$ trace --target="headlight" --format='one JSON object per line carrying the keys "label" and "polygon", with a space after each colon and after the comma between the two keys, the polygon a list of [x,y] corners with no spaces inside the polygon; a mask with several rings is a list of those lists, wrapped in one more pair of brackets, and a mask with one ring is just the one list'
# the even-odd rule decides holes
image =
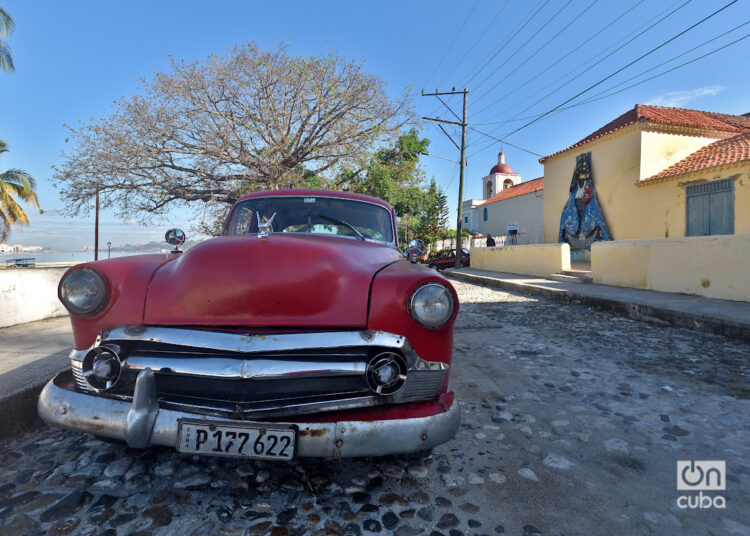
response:
{"label": "headlight", "polygon": [[414,293],[411,298],[409,306],[412,317],[420,324],[429,328],[437,328],[443,326],[452,316],[454,309],[453,297],[447,288],[442,285],[435,283],[431,283],[418,288]]}
{"label": "headlight", "polygon": [[68,311],[79,316],[91,316],[102,310],[107,301],[107,286],[102,275],[90,268],[81,268],[70,272],[61,280],[58,291],[59,298]]}

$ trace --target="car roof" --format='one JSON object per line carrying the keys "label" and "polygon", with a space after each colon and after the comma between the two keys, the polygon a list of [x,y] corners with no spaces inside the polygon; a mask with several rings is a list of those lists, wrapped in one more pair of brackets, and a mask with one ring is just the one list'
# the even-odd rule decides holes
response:
{"label": "car roof", "polygon": [[320,197],[329,197],[349,199],[368,202],[382,206],[386,208],[390,211],[394,211],[391,205],[381,199],[375,197],[357,193],[326,190],[300,189],[283,189],[281,190],[267,190],[255,192],[243,196],[237,201],[239,202],[250,198],[276,196],[297,196]]}

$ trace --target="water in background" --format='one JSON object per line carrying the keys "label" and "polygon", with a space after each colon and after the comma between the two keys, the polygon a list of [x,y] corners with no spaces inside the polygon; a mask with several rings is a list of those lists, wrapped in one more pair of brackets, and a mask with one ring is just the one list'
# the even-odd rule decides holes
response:
{"label": "water in background", "polygon": [[[94,251],[61,251],[59,252],[26,252],[4,253],[0,254],[0,267],[4,266],[6,260],[21,258],[34,258],[36,263],[46,263],[53,262],[58,263],[62,262],[67,263],[74,263],[89,262],[94,260]],[[144,254],[143,252],[125,251],[111,251],[111,258]],[[108,258],[108,254],[106,249],[99,251],[99,260],[103,260]]]}

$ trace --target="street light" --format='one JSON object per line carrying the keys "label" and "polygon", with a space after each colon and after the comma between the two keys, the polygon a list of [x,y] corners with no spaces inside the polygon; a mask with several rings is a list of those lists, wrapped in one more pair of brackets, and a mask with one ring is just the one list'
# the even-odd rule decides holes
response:
{"label": "street light", "polygon": [[111,254],[111,241],[109,241],[107,242],[108,252],[108,259],[110,258]]}

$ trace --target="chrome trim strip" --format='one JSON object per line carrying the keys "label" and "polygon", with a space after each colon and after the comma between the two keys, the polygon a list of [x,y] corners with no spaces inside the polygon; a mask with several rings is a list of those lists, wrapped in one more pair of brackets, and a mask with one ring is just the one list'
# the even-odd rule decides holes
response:
{"label": "chrome trim strip", "polygon": [[[456,433],[460,424],[460,410],[458,402],[454,401],[446,411],[429,417],[368,421],[342,421],[330,423],[296,423],[298,430],[297,457],[361,457],[413,452],[434,447],[451,439]],[[143,426],[140,432],[128,430],[127,417],[133,405],[126,402],[79,393],[58,386],[53,378],[42,390],[37,405],[40,417],[49,424],[64,428],[129,442],[133,445],[161,445],[175,448],[178,437],[178,420],[182,418],[195,418],[194,414],[171,410],[148,408],[144,414],[153,417],[152,427]],[[202,416],[207,423],[218,420],[208,416]],[[239,424],[243,421],[232,421]]]}
{"label": "chrome trim strip", "polygon": [[191,329],[144,326],[119,326],[102,332],[95,345],[117,341],[133,341],[150,342],[197,348],[248,353],[316,349],[328,349],[363,346],[379,346],[403,349],[406,339],[402,336],[380,331],[353,331],[269,334],[253,334],[231,333]]}
{"label": "chrome trim strip", "polygon": [[272,360],[268,359],[245,360],[226,358],[188,358],[133,355],[127,358],[126,365],[127,369],[140,371],[149,368],[157,372],[167,372],[178,375],[231,379],[269,380],[282,379],[299,379],[329,377],[354,376],[364,374],[366,369],[366,362],[333,362]]}

